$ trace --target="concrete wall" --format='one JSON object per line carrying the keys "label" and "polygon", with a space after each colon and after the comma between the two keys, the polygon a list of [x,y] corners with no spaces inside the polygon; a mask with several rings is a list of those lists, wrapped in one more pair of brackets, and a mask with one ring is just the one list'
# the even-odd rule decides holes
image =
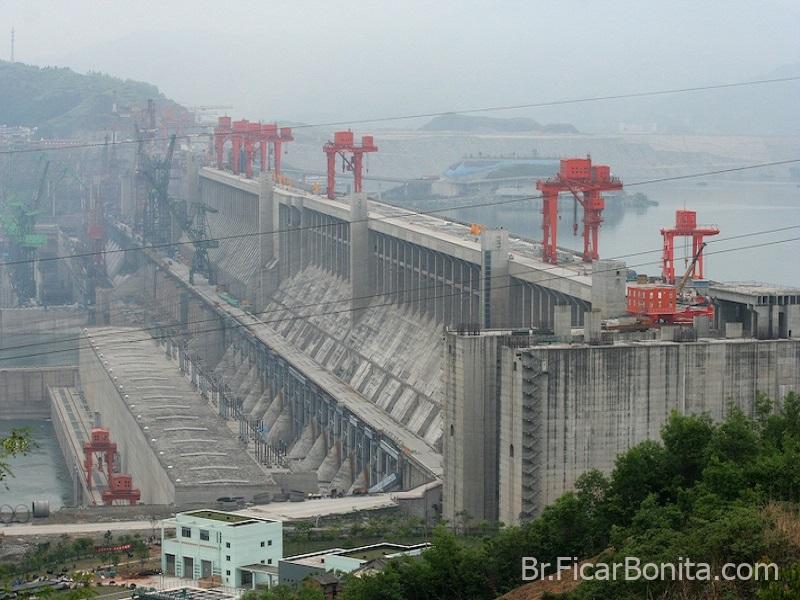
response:
{"label": "concrete wall", "polygon": [[147,504],[179,504],[183,501],[176,498],[174,485],[161,465],[152,447],[114,385],[92,349],[82,348],[80,352],[80,377],[86,400],[91,410],[99,412],[102,426],[108,428],[112,439],[117,445],[121,460],[121,472],[132,474],[134,486],[139,488],[142,492],[141,502]]}
{"label": "concrete wall", "polygon": [[497,346],[496,338],[489,336],[459,336],[448,333],[445,351],[445,398],[459,398],[459,403],[446,402],[444,422],[443,452],[445,465],[443,497],[444,517],[452,522],[457,521],[459,513],[466,511],[475,520],[493,519],[497,510],[496,429],[497,398],[495,386],[496,382]]}
{"label": "concrete wall", "polygon": [[498,482],[500,499],[497,518],[501,522],[508,524],[518,522],[522,508],[522,490],[523,476],[521,459],[525,451],[523,444],[523,418],[521,402],[515,400],[520,397],[523,384],[522,377],[522,369],[515,368],[515,350],[504,346],[501,350],[501,381],[505,384],[500,387],[500,418],[498,446]]}
{"label": "concrete wall", "polygon": [[76,332],[87,323],[87,315],[86,311],[76,306],[57,306],[46,309],[42,308],[0,308],[0,343],[6,335],[30,335],[39,333],[50,334],[54,332],[63,333]]}
{"label": "concrete wall", "polygon": [[[502,373],[503,402],[499,441],[500,453],[500,516],[504,522],[515,522],[518,515],[533,516],[572,487],[579,476],[593,467],[609,473],[618,454],[646,439],[657,439],[668,415],[673,409],[685,414],[708,414],[717,421],[725,417],[734,405],[752,415],[756,394],[762,392],[777,399],[800,389],[800,342],[793,340],[760,341],[745,339],[688,343],[650,342],[610,346],[541,346],[505,354]],[[515,457],[507,456],[512,443],[515,447]],[[523,452],[516,451],[521,443]]]}
{"label": "concrete wall", "polygon": [[48,387],[69,387],[74,386],[77,379],[77,367],[45,367],[0,369],[0,420],[13,419],[40,418],[48,418],[50,414],[50,407],[48,393]]}

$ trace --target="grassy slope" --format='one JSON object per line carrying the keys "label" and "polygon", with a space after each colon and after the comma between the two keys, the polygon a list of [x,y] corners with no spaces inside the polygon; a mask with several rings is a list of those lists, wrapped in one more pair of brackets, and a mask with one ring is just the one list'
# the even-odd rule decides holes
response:
{"label": "grassy slope", "polygon": [[148,98],[154,99],[158,107],[177,106],[161,94],[156,86],[142,82],[118,79],[107,75],[92,73],[84,76],[67,68],[43,67],[0,61],[0,124],[39,127],[41,137],[62,137],[73,136],[81,132],[118,129],[127,130],[131,129],[130,119],[123,119],[112,111],[114,102],[124,107],[145,107]]}

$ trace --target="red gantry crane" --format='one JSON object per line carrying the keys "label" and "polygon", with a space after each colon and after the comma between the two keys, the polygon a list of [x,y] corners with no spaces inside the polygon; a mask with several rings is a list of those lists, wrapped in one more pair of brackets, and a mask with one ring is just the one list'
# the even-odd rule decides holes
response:
{"label": "red gantry crane", "polygon": [[[322,147],[327,156],[327,197],[335,200],[335,186],[336,156],[341,155],[343,172],[352,171],[354,176],[354,193],[362,192],[363,168],[363,154],[378,151],[378,147],[374,145],[373,136],[369,135],[362,136],[361,145],[356,145],[352,131],[341,131],[335,132],[333,142],[328,142]],[[353,159],[347,158],[350,153]]]}
{"label": "red gantry crane", "polygon": [[[661,229],[665,241],[663,271],[663,282],[656,283],[630,284],[627,290],[627,308],[629,313],[645,319],[651,323],[692,324],[695,317],[714,318],[714,306],[707,297],[691,289],[687,289],[687,284],[691,278],[702,278],[702,254],[706,244],[702,236],[719,234],[719,229],[715,227],[696,227],[696,211],[679,210],[676,214],[676,227],[672,229]],[[691,236],[694,240],[692,260],[680,280],[675,286],[673,238],[677,235]]]}
{"label": "red gantry crane", "polygon": [[127,474],[117,474],[113,472],[114,458],[117,452],[117,446],[110,438],[109,431],[104,428],[96,427],[91,430],[90,441],[84,443],[83,447],[85,456],[86,481],[88,490],[92,489],[93,458],[95,453],[99,453],[105,457],[105,469],[107,473],[108,489],[102,491],[101,496],[104,504],[112,505],[115,500],[125,501],[129,504],[137,504],[141,496],[141,492],[132,486],[132,477]]}
{"label": "red gantry crane", "polygon": [[667,283],[672,284],[676,282],[674,259],[674,243],[675,237],[692,237],[692,257],[697,257],[693,262],[693,267],[687,272],[692,279],[704,279],[702,248],[705,237],[720,234],[720,229],[714,226],[697,226],[697,211],[685,210],[676,210],[676,223],[674,228],[665,228],[661,229],[663,241],[662,278]]}
{"label": "red gantry crane", "polygon": [[[231,170],[234,174],[238,174],[243,170],[247,178],[252,178],[257,146],[259,151],[261,172],[272,171],[275,179],[280,178],[282,148],[283,144],[294,140],[291,128],[287,127],[279,127],[275,124],[265,124],[250,122],[245,119],[234,122],[229,116],[218,117],[218,124],[214,131],[214,144],[217,166],[221,170],[224,166],[224,148],[227,141],[231,142],[232,149],[231,156]],[[269,162],[270,146],[272,150],[273,164]]]}
{"label": "red gantry crane", "polygon": [[[562,192],[569,192],[574,196],[575,202],[583,207],[583,238],[584,242],[583,261],[590,262],[599,258],[599,229],[602,222],[602,212],[604,208],[604,199],[601,193],[605,191],[620,190],[624,187],[621,180],[611,175],[610,167],[605,165],[592,165],[591,157],[585,159],[575,158],[561,160],[559,173],[554,177],[537,181],[537,190],[542,191],[543,237],[543,257],[546,262],[557,264],[558,195]],[[573,226],[577,235],[577,220]]]}

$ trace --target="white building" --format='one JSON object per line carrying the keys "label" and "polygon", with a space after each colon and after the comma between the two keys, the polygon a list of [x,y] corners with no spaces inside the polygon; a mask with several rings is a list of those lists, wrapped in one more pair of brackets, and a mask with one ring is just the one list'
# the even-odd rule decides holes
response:
{"label": "white building", "polygon": [[[214,510],[196,510],[179,514],[162,522],[162,570],[164,574],[193,580],[215,578],[222,585],[240,588],[252,588],[259,584],[277,584],[277,565],[283,554],[281,522]],[[173,535],[164,532],[171,527],[176,528]],[[260,569],[252,568],[263,565]]]}

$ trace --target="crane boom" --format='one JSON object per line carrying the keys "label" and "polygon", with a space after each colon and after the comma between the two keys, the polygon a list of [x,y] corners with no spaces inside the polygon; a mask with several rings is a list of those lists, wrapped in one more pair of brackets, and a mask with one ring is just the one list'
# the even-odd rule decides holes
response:
{"label": "crane boom", "polygon": [[704,249],[708,245],[704,241],[700,246],[697,251],[693,257],[691,262],[686,271],[682,277],[676,289],[676,295],[680,296],[680,295],[689,279]]}

